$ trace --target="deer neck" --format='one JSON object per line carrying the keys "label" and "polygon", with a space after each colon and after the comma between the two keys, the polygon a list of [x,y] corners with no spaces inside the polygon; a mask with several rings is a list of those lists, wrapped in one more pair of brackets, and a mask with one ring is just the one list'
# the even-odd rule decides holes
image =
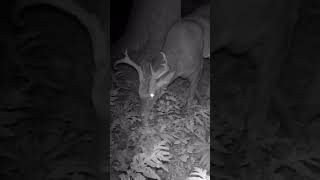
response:
{"label": "deer neck", "polygon": [[162,88],[167,88],[167,86],[171,84],[176,77],[176,73],[174,71],[170,71],[169,69],[169,71],[161,76],[161,77],[156,81],[162,85],[158,85]]}

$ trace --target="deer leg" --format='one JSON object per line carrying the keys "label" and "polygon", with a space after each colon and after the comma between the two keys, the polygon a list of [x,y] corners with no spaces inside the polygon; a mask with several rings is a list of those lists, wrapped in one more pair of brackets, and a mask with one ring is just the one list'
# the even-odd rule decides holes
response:
{"label": "deer leg", "polygon": [[195,76],[191,78],[189,91],[188,93],[187,100],[186,104],[187,108],[190,107],[195,96],[196,92],[197,85],[196,76]]}
{"label": "deer leg", "polygon": [[200,101],[201,103],[202,98],[198,89],[196,89],[195,92],[195,96],[199,103]]}
{"label": "deer leg", "polygon": [[195,97],[198,101],[200,105],[205,105],[207,98],[206,96],[209,94],[207,93],[209,89],[207,90],[205,95],[201,95],[198,89],[195,91]]}
{"label": "deer leg", "polygon": [[200,99],[200,95],[198,91],[197,90],[198,84],[200,77],[200,75],[201,71],[197,71],[195,72],[189,77],[190,83],[189,91],[187,99],[187,103],[186,106],[189,107],[190,107],[195,96]]}

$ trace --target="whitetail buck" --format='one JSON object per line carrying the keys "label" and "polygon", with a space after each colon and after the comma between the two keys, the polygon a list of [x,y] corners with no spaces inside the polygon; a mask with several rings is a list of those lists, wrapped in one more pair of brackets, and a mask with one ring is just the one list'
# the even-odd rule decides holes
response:
{"label": "whitetail buck", "polygon": [[135,68],[139,76],[139,94],[141,101],[141,115],[146,118],[148,118],[150,111],[153,106],[155,101],[163,94],[163,90],[178,77],[187,78],[190,82],[190,86],[187,101],[187,107],[190,105],[196,93],[197,86],[202,68],[203,58],[210,58],[210,5],[200,7],[191,14],[175,23],[169,30],[167,34],[161,51],[158,56],[152,59],[152,62],[146,63],[144,60],[140,65],[131,60],[126,50],[125,57],[115,62],[114,67],[120,63],[125,63]]}

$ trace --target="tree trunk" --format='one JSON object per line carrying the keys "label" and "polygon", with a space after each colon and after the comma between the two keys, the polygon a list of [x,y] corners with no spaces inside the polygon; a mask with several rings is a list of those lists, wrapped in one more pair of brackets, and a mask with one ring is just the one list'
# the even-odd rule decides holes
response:
{"label": "tree trunk", "polygon": [[181,0],[135,0],[131,11],[129,21],[126,27],[126,30],[123,36],[114,45],[111,51],[115,57],[124,52],[125,49],[128,49],[128,51],[139,52],[139,56],[137,61],[146,60],[141,56],[153,54],[160,51],[162,43],[169,28],[175,22],[181,17]]}
{"label": "tree trunk", "polygon": [[89,12],[95,14],[102,23],[101,23],[105,31],[107,30],[106,25],[108,20],[107,17],[107,10],[108,8],[107,1],[103,0],[97,0],[93,2],[89,0],[75,0],[81,7],[86,9]]}
{"label": "tree trunk", "polygon": [[[92,4],[87,0],[79,0],[75,4],[79,3],[81,8],[72,8],[69,1],[65,1],[64,8],[53,4],[58,1],[49,1],[48,5],[56,8],[50,8],[41,6],[36,9],[26,10],[22,20],[26,24],[23,30],[21,26],[22,35],[27,32],[40,32],[40,35],[34,39],[27,41],[29,39],[21,40],[26,45],[25,52],[28,56],[23,58],[31,58],[24,61],[38,68],[49,69],[50,75],[45,74],[46,71],[37,71],[30,68],[30,74],[33,74],[32,78],[39,77],[44,84],[48,75],[60,87],[64,90],[57,94],[52,90],[54,99],[49,101],[38,92],[33,99],[37,99],[38,107],[44,110],[56,107],[55,113],[66,113],[73,123],[72,125],[80,130],[89,131],[93,140],[89,147],[81,148],[83,153],[89,155],[86,157],[79,154],[80,159],[88,162],[89,166],[97,170],[100,180],[106,177],[100,170],[105,166],[108,146],[106,144],[107,111],[108,107],[104,99],[108,98],[107,85],[107,64],[106,42],[108,42],[105,36],[106,32],[105,15],[108,7],[103,5],[105,1],[101,0],[96,4]],[[96,22],[93,16],[87,15],[86,11],[96,15],[101,22]],[[59,11],[53,9],[60,9],[70,15],[69,17]],[[38,175],[30,170],[30,176],[34,177]],[[44,102],[50,102],[48,106],[44,105]],[[33,47],[32,42],[39,45]],[[85,11],[78,10],[85,7]],[[103,24],[101,31],[99,24]],[[42,57],[40,63],[38,56]],[[31,82],[38,82],[32,79]],[[71,17],[76,17],[77,21]],[[62,75],[62,80],[58,79]],[[51,104],[59,104],[54,106]]]}

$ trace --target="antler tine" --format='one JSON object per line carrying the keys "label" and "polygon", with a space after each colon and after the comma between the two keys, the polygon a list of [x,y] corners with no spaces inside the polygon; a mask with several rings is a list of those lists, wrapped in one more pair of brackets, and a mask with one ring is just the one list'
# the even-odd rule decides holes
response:
{"label": "antler tine", "polygon": [[156,76],[156,74],[153,69],[151,64],[149,64],[152,76]]}
{"label": "antler tine", "polygon": [[164,62],[166,63],[162,64],[164,67],[164,68],[163,72],[166,73],[169,69],[166,55],[164,54],[166,53],[160,52],[162,54]]}
{"label": "antler tine", "polygon": [[164,52],[160,52],[160,53],[163,57],[163,59],[165,62],[166,65],[167,63],[167,58]]}
{"label": "antler tine", "polygon": [[114,68],[117,69],[116,66],[121,63],[124,63],[129,65],[133,67],[137,70],[139,76],[139,80],[142,81],[143,77],[143,75],[141,67],[131,60],[128,54],[127,49],[126,49],[124,53],[125,55],[126,56],[122,59],[118,60],[114,63]]}
{"label": "antler tine", "polygon": [[[167,58],[165,54],[166,53],[161,52],[160,53],[163,57],[163,61],[165,62],[161,65],[165,68],[163,70],[159,72],[159,71],[154,74],[156,75],[154,75],[156,79],[160,78],[162,75],[169,71],[169,67],[167,63]],[[153,73],[153,70],[151,66],[151,70]]]}
{"label": "antler tine", "polygon": [[[129,58],[129,60],[131,60],[129,56],[128,55],[127,50],[126,48],[124,53],[125,57],[116,61],[113,66],[115,68],[113,69],[118,69],[117,66],[118,64],[123,63],[128,63],[126,59]],[[131,66],[131,63],[130,64]]]}

